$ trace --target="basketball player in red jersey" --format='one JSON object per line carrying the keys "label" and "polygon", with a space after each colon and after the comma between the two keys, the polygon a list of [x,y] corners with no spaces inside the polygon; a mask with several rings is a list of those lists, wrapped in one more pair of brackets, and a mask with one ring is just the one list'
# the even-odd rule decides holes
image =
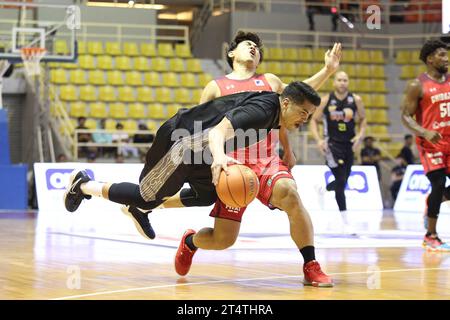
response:
{"label": "basketball player in red jersey", "polygon": [[[255,159],[248,149],[240,150],[228,155],[251,168],[258,176],[260,183],[259,200],[271,209],[280,209],[286,212],[289,219],[291,236],[299,249],[304,259],[303,269],[305,277],[304,283],[309,285],[326,287],[333,286],[332,279],[323,273],[318,262],[315,260],[314,235],[312,223],[308,213],[303,206],[298,193],[296,184],[290,170],[296,161],[288,140],[287,130],[281,126],[279,136],[285,152],[283,162],[275,151],[275,146],[278,140],[277,131],[272,130],[267,139],[259,142],[257,150],[266,152],[262,157],[260,153]],[[257,75],[256,70],[263,57],[262,42],[256,34],[239,32],[228,48],[227,61],[233,71],[227,75],[209,82],[203,91],[200,103],[205,103],[218,97],[245,91],[272,91],[281,93],[287,85],[282,82],[278,77],[269,73]],[[183,236],[176,258],[175,264],[177,272],[182,275],[187,274],[190,268],[193,256],[197,248],[219,250],[227,248],[234,244],[239,233],[241,219],[246,208],[228,208],[218,198],[211,213],[215,220],[214,228],[204,228],[197,232],[189,229]],[[341,52],[341,44],[335,44],[332,50],[328,51],[325,56],[325,67],[314,76],[304,81],[316,90],[338,69]],[[188,188],[183,190],[163,204],[165,208],[202,205],[202,198],[206,197],[201,191]]]}
{"label": "basketball player in red jersey", "polygon": [[450,176],[450,77],[448,73],[448,67],[449,59],[446,44],[436,40],[429,40],[423,46],[420,53],[420,59],[427,65],[427,71],[407,84],[402,110],[402,120],[405,126],[416,135],[416,141],[423,168],[431,184],[431,192],[427,199],[427,231],[423,241],[423,246],[429,250],[450,251],[450,246],[442,241],[438,236],[436,228],[441,202],[450,199],[450,187],[445,188],[446,178]]}

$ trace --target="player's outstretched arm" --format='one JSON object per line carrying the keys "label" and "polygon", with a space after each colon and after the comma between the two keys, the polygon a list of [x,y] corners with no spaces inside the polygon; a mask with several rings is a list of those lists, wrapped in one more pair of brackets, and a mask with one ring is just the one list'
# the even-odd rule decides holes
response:
{"label": "player's outstretched arm", "polygon": [[405,126],[413,133],[418,136],[424,137],[424,138],[433,143],[437,143],[442,137],[439,133],[435,131],[427,130],[419,125],[413,117],[415,114],[418,107],[418,102],[422,95],[422,88],[421,84],[419,80],[416,79],[409,82],[406,87],[405,91],[405,95],[402,104],[402,121]]}

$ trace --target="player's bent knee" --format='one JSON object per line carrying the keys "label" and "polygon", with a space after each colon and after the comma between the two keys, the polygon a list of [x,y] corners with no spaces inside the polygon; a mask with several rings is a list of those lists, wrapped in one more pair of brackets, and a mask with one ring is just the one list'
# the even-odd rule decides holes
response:
{"label": "player's bent knee", "polygon": [[297,189],[296,185],[294,180],[290,179],[279,179],[276,184],[277,192],[277,196],[270,201],[285,212],[292,211],[288,209],[298,208],[301,207],[301,201]]}
{"label": "player's bent knee", "polygon": [[232,246],[235,242],[237,238],[237,236],[231,235],[218,235],[216,236],[215,237],[215,249],[218,250],[223,250],[228,248]]}

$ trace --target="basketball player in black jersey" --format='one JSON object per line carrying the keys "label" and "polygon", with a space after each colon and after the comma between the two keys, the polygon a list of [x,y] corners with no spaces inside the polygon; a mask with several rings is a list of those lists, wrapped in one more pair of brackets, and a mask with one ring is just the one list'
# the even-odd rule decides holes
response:
{"label": "basketball player in black jersey", "polygon": [[[314,114],[311,123],[311,128],[313,135],[317,142],[320,151],[325,155],[326,163],[336,179],[326,186],[326,191],[335,191],[335,196],[344,224],[345,228],[347,224],[346,213],[347,207],[346,203],[345,190],[348,178],[350,175],[354,157],[354,153],[359,144],[360,144],[365,132],[367,123],[363,103],[361,99],[358,95],[348,92],[349,80],[348,76],[345,72],[341,71],[336,73],[333,84],[334,91],[322,97],[321,103]],[[318,123],[323,120],[324,128],[324,138],[320,137],[318,129]],[[360,124],[359,133],[356,135],[355,124],[355,115],[358,114]]]}

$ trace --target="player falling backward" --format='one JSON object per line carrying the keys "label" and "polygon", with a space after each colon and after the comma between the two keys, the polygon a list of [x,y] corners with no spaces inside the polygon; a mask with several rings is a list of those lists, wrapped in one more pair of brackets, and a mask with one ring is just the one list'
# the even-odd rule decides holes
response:
{"label": "player falling backward", "polygon": [[[215,189],[221,170],[227,171],[227,162],[237,162],[226,155],[224,150],[225,142],[233,138],[236,133],[249,130],[271,130],[283,126],[289,130],[296,129],[310,118],[320,103],[320,97],[310,86],[301,82],[292,82],[283,91],[281,95],[273,92],[245,92],[221,97],[189,109],[182,109],[173,117],[165,122],[157,132],[155,139],[146,156],[146,161],[139,179],[139,185],[125,182],[109,184],[92,181],[84,171],[74,172],[64,197],[65,207],[70,212],[76,211],[83,200],[96,196],[103,197],[111,201],[147,210],[151,210],[162,204],[166,198],[175,195],[187,181],[194,190],[201,190],[202,194],[208,194],[214,201],[218,198]],[[183,237],[175,261],[176,271],[182,275],[187,274],[196,248],[209,249],[222,249],[226,246],[215,247],[215,234],[205,227],[188,240]],[[319,264],[316,260],[308,262],[313,264],[314,268],[304,268],[305,283],[320,286],[333,286],[332,280],[322,272]],[[291,205],[307,215],[306,211],[302,206],[298,196],[284,195],[291,199]],[[202,154],[208,150],[212,157],[212,164],[207,162],[208,156],[200,156],[201,161],[192,163],[192,159],[199,159],[198,154]],[[194,121],[201,122],[203,131],[196,132]],[[180,129],[190,135],[179,138]],[[146,215],[137,214],[138,219],[144,219],[149,223]],[[154,233],[151,227],[147,231],[152,231],[147,236],[153,239]],[[249,139],[238,139],[245,142],[244,148],[250,143]],[[254,144],[264,136],[258,135]],[[297,226],[300,231],[304,230],[303,226]],[[226,223],[227,219],[216,220]],[[194,249],[190,249],[189,245],[195,245]],[[310,223],[309,230],[313,229]]]}
{"label": "player falling backward", "polygon": [[402,120],[405,126],[416,135],[416,142],[423,167],[427,177],[431,184],[431,192],[427,198],[426,221],[427,232],[424,237],[423,246],[429,250],[450,251],[450,246],[442,241],[438,236],[436,228],[441,202],[450,200],[450,186],[445,187],[447,177],[450,177],[450,77],[448,73],[449,58],[446,44],[437,40],[428,40],[423,46],[420,53],[420,58],[426,65],[427,71],[407,84],[402,109]]}

